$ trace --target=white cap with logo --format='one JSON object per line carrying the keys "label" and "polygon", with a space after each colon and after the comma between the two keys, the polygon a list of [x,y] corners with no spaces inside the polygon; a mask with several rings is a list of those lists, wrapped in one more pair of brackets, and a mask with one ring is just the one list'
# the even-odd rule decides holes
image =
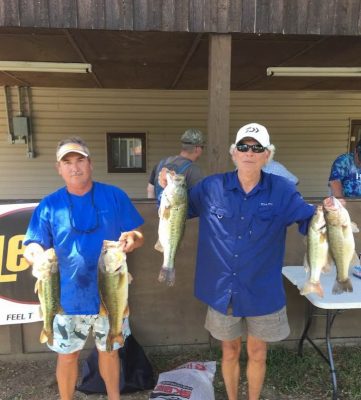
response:
{"label": "white cap with logo", "polygon": [[258,142],[264,147],[266,147],[270,146],[270,138],[267,130],[264,126],[257,123],[251,123],[246,125],[245,125],[240,128],[237,133],[235,143],[236,145],[243,139],[247,137],[255,139]]}

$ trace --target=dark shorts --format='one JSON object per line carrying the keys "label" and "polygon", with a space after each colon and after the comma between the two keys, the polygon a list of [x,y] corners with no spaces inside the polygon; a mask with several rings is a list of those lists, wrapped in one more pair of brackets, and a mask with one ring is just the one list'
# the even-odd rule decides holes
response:
{"label": "dark shorts", "polygon": [[217,339],[222,341],[229,340],[233,340],[247,334],[266,342],[274,342],[282,340],[289,336],[290,330],[287,317],[286,306],[274,313],[266,315],[253,317],[235,317],[232,315],[225,315],[217,311],[210,307],[208,307],[205,324],[205,328],[209,331],[212,336]]}

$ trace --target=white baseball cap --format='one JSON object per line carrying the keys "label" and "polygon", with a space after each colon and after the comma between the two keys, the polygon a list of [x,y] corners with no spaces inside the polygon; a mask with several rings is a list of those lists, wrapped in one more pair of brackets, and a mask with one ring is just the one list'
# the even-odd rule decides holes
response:
{"label": "white baseball cap", "polygon": [[270,140],[269,135],[267,130],[264,126],[257,123],[252,123],[245,125],[240,128],[237,133],[235,143],[236,145],[243,139],[247,137],[255,139],[258,142],[264,147],[266,147],[270,146]]}

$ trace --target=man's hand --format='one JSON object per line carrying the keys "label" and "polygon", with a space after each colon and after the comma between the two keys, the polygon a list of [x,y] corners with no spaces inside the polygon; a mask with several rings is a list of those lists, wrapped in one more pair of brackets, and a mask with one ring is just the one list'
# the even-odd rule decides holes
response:
{"label": "man's hand", "polygon": [[122,249],[125,253],[131,252],[135,249],[143,245],[144,241],[143,233],[139,230],[132,230],[134,231],[124,232],[122,233],[119,239]]}
{"label": "man's hand", "polygon": [[161,187],[164,188],[167,186],[167,179],[166,174],[168,170],[167,168],[163,167],[159,173],[158,178],[158,182]]}
{"label": "man's hand", "polygon": [[43,250],[42,246],[37,243],[31,243],[27,246],[26,247],[24,253],[24,257],[26,261],[27,261],[29,265],[33,265],[36,258],[39,258],[44,252],[44,248]]}

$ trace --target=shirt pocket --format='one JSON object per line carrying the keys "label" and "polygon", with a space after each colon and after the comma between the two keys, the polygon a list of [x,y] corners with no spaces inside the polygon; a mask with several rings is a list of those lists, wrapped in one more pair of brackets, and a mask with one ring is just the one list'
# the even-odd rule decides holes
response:
{"label": "shirt pocket", "polygon": [[233,210],[228,209],[223,206],[217,206],[215,205],[210,207],[209,211],[210,215],[210,226],[215,236],[220,238],[225,239],[229,238],[235,235],[235,229],[236,231],[235,225],[234,214]]}
{"label": "shirt pocket", "polygon": [[250,240],[258,240],[263,237],[272,237],[280,223],[279,217],[275,211],[276,210],[266,207],[263,209],[259,209],[256,214],[254,214],[251,222],[250,231]]}

